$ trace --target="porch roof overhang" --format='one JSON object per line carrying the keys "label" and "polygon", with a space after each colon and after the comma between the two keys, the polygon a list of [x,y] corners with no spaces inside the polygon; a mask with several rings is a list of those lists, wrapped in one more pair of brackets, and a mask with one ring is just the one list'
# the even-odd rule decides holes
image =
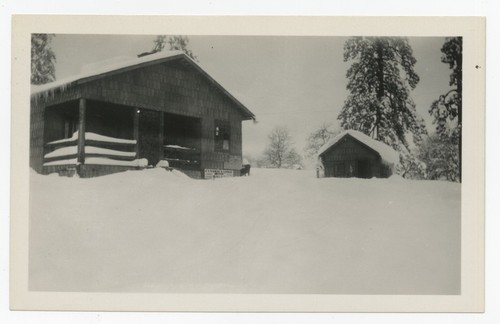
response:
{"label": "porch roof overhang", "polygon": [[255,115],[244,105],[230,93],[204,70],[200,65],[193,60],[182,51],[166,51],[135,58],[129,59],[111,63],[106,65],[87,70],[76,75],[49,83],[41,85],[31,85],[31,98],[34,99],[54,94],[57,90],[62,91],[73,86],[90,82],[94,80],[144,67],[163,63],[168,61],[181,60],[193,67],[200,73],[213,85],[227,97],[232,102],[233,102],[240,111],[244,120],[255,120]]}

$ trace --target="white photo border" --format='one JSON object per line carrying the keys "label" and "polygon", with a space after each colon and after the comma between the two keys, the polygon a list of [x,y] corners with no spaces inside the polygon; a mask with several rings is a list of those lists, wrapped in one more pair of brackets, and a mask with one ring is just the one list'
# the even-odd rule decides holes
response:
{"label": "white photo border", "polygon": [[[16,310],[67,310],[118,311],[237,311],[260,312],[484,312],[484,266],[485,112],[485,19],[480,17],[299,17],[133,16],[14,15],[12,19],[12,129],[11,174],[10,307]],[[118,34],[157,34],[168,29],[171,34],[212,35],[232,35],[365,36],[462,36],[464,41],[463,79],[464,83],[463,106],[467,107],[463,113],[463,152],[462,211],[462,268],[461,295],[293,295],[251,294],[186,294],[33,292],[28,290],[29,171],[29,121],[30,113],[29,88],[30,33]]]}

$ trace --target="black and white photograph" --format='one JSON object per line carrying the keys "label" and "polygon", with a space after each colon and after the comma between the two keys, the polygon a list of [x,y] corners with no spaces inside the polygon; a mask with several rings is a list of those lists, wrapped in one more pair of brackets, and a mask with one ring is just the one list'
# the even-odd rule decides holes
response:
{"label": "black and white photograph", "polygon": [[174,33],[167,29],[154,33],[82,33],[48,32],[44,29],[30,32],[30,53],[29,118],[29,164],[24,171],[28,176],[27,291],[33,293],[184,294],[318,296],[342,295],[459,297],[472,288],[464,285],[464,250],[471,250],[464,242],[464,201],[471,201],[463,186],[482,170],[472,171],[464,156],[481,161],[481,151],[465,151],[465,130],[474,128],[463,94],[473,90],[464,72],[464,45],[468,39],[461,33],[419,36],[394,34],[290,35]]}

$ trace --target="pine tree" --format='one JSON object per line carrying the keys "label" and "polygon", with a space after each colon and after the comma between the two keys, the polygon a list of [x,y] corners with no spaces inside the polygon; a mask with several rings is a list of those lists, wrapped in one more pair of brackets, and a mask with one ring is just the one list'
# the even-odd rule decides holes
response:
{"label": "pine tree", "polygon": [[166,45],[169,44],[169,50],[178,50],[182,51],[196,62],[198,61],[197,56],[195,56],[193,52],[188,48],[189,40],[187,36],[178,35],[170,36],[162,35],[158,35],[153,42],[153,48],[151,52],[139,54],[141,56],[158,52],[163,51]]}
{"label": "pine tree", "polygon": [[439,97],[439,99],[433,102],[428,112],[434,117],[434,122],[436,125],[436,133],[440,136],[442,141],[451,145],[458,146],[458,181],[461,181],[461,154],[462,132],[462,37],[447,37],[441,49],[442,54],[441,62],[448,64],[451,71],[449,84],[451,89],[447,92]]}
{"label": "pine tree", "polygon": [[153,47],[152,51],[156,53],[161,51],[164,49],[166,42],[167,35],[158,35],[153,42]]}
{"label": "pine tree", "polygon": [[347,89],[350,92],[338,117],[344,129],[354,129],[362,132],[391,146],[398,151],[409,153],[411,146],[407,139],[409,134],[413,135],[413,142],[418,144],[426,132],[423,119],[417,116],[414,103],[409,92],[414,89],[419,82],[419,78],[414,69],[416,61],[408,39],[400,37],[353,37],[346,41],[344,48],[344,61],[353,61],[346,75],[348,80]]}
{"label": "pine tree", "polygon": [[50,45],[52,38],[55,36],[51,34],[31,34],[31,84],[37,85],[55,81],[55,67],[56,57]]}

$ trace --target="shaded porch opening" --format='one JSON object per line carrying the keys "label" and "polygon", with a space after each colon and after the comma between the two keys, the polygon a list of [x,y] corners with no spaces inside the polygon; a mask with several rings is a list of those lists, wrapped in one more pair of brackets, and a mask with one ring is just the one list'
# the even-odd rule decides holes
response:
{"label": "shaded porch opening", "polygon": [[86,127],[86,131],[104,136],[120,139],[134,140],[134,116],[137,110],[133,107],[98,101],[87,100]]}
{"label": "shaded porch opening", "polygon": [[[87,100],[86,109],[85,127],[86,131],[100,135],[121,139],[134,139],[134,120],[135,108],[109,103]],[[79,101],[75,100],[61,104],[47,107],[45,113],[45,120],[44,143],[65,139],[70,139],[78,129],[79,121]]]}
{"label": "shaded porch opening", "polygon": [[170,166],[176,168],[190,170],[201,170],[201,119],[199,118],[185,116],[168,113],[164,113],[163,142],[163,159],[168,161]]}
{"label": "shaded porch opening", "polygon": [[71,175],[78,172],[83,177],[84,165],[95,166],[101,165],[122,170],[136,167],[137,147],[135,137],[135,108],[92,100],[79,99],[61,104],[47,107],[45,113],[44,146],[43,163],[44,173],[58,172],[60,174]]}
{"label": "shaded porch opening", "polygon": [[[77,173],[81,176],[94,176],[155,165],[161,160],[167,160],[170,167],[192,172],[201,172],[202,118],[191,117],[93,100],[79,99],[58,105],[54,105],[46,108],[45,121],[43,163],[44,173],[58,172],[59,174],[70,175]],[[81,131],[85,136],[80,136]]]}
{"label": "shaded porch opening", "polygon": [[71,138],[78,129],[79,115],[79,105],[78,100],[74,100],[65,103],[47,107],[45,111],[44,134],[44,144],[58,140]]}

